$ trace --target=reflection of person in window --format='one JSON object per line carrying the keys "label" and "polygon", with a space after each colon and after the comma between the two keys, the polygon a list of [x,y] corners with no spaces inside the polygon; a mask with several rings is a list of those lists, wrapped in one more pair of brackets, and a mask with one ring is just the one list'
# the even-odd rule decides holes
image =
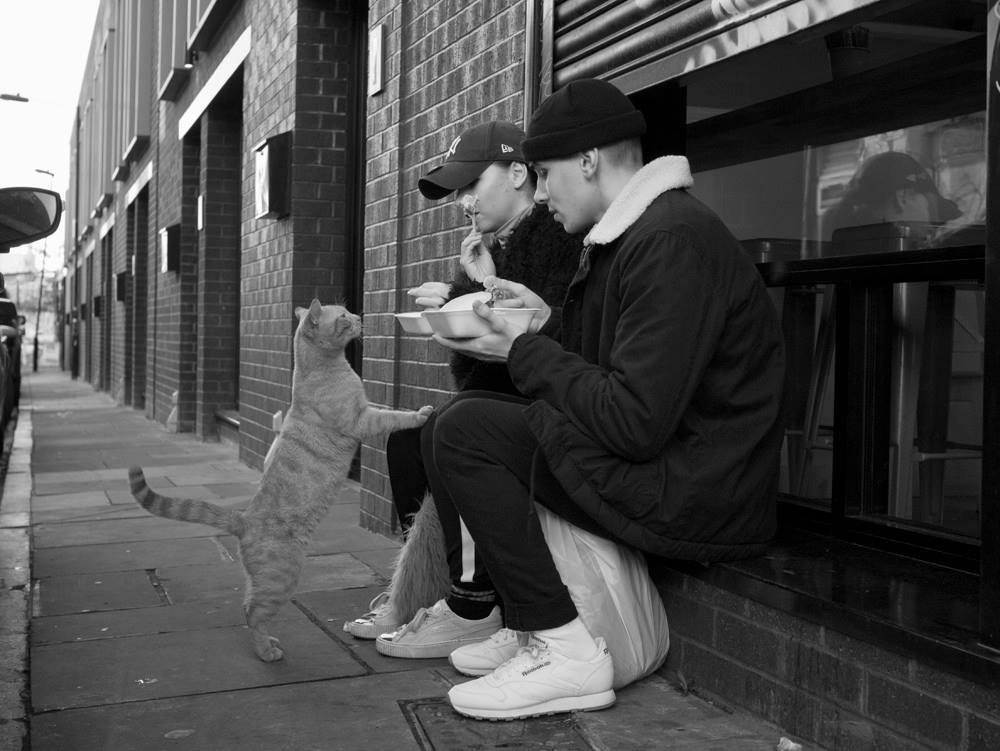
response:
{"label": "reflection of person in window", "polygon": [[942,224],[958,218],[963,214],[956,204],[942,196],[927,171],[912,156],[899,152],[885,152],[875,155],[864,162],[852,178],[840,203],[832,212],[830,226],[835,230],[840,228],[900,221]]}

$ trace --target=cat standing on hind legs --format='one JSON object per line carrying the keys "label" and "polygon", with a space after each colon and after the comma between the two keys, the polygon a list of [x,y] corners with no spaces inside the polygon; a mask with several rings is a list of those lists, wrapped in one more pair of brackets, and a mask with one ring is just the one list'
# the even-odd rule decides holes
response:
{"label": "cat standing on hind legs", "polygon": [[167,498],[148,487],[140,467],[129,469],[132,494],[147,511],[161,517],[212,525],[238,538],[239,555],[247,580],[243,607],[254,650],[262,661],[276,661],[284,656],[277,640],[267,632],[267,623],[291,597],[297,585],[309,539],[330,506],[346,476],[360,441],[398,430],[423,425],[433,409],[428,405],[415,412],[381,409],[369,405],[361,381],[344,357],[344,347],[361,333],[361,319],[341,306],[322,305],[315,298],[308,309],[296,308],[298,324],[294,338],[294,367],[291,404],[280,432],[270,450],[258,490],[243,510],[231,509],[204,501]]}

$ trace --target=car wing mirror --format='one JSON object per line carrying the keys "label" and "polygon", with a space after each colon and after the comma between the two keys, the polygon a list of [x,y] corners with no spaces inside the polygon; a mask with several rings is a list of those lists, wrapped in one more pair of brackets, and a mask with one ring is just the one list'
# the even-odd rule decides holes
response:
{"label": "car wing mirror", "polygon": [[13,247],[29,243],[48,236],[58,228],[63,208],[62,201],[58,193],[44,189],[20,187],[0,188],[0,253],[6,253]]}

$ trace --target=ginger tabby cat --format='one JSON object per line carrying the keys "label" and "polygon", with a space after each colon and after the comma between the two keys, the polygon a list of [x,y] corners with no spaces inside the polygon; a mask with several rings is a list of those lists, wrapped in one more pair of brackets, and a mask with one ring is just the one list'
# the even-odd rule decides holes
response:
{"label": "ginger tabby cat", "polygon": [[360,441],[398,430],[422,425],[433,409],[428,405],[415,412],[373,408],[367,401],[362,383],[344,357],[344,347],[361,333],[361,319],[341,306],[322,305],[315,298],[308,309],[296,308],[298,324],[294,339],[294,367],[291,405],[280,432],[268,454],[258,490],[243,510],[231,509],[200,500],[172,499],[149,488],[140,467],[129,468],[132,495],[147,511],[162,517],[214,526],[238,538],[240,558],[247,580],[243,609],[256,654],[262,661],[278,661],[284,656],[277,639],[269,635],[266,624],[292,596],[297,585],[309,539],[328,510],[350,468]]}

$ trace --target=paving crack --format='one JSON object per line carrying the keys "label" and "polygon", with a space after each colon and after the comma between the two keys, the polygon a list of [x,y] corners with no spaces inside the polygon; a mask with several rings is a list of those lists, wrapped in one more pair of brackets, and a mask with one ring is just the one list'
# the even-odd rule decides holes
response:
{"label": "paving crack", "polygon": [[161,580],[159,579],[155,568],[145,570],[150,583],[157,594],[162,604],[167,605],[173,604]]}

